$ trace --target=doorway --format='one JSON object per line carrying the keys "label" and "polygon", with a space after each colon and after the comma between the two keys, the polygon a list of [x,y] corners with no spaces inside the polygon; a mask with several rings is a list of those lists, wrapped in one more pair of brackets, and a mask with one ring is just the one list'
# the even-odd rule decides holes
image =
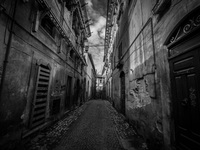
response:
{"label": "doorway", "polygon": [[175,113],[175,124],[176,138],[178,146],[179,147],[187,149],[189,149],[193,147],[193,149],[200,147],[200,109],[199,105],[200,81],[200,71],[199,73],[200,65],[200,52],[199,54],[200,48],[198,48],[193,50],[179,56],[171,60],[170,59],[171,79],[173,101]]}
{"label": "doorway", "polygon": [[[200,27],[200,23],[196,22],[195,18],[197,19],[199,15],[199,8],[198,8],[183,19],[178,27],[174,31],[167,44],[168,45],[169,53],[170,76],[171,80],[172,105],[175,130],[175,138],[176,148],[182,150],[188,150],[199,149],[200,145],[200,84]],[[193,19],[195,24],[191,24],[191,28],[186,28],[187,23]]]}
{"label": "doorway", "polygon": [[79,94],[80,90],[80,81],[81,80],[77,79],[76,86],[75,90],[76,88],[75,92],[76,90],[75,95],[74,105],[77,106],[78,106],[78,104],[80,93]]}
{"label": "doorway", "polygon": [[72,89],[71,91],[72,87],[72,77],[68,76],[67,83],[66,94],[65,105],[65,109],[69,109],[71,106],[71,95]]}
{"label": "doorway", "polygon": [[120,74],[120,94],[121,108],[121,113],[125,115],[125,86],[126,88],[125,83],[125,73],[122,71]]}

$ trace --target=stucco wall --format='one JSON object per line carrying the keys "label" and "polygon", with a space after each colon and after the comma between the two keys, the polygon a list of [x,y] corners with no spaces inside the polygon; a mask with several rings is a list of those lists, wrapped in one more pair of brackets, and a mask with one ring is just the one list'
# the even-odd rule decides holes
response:
{"label": "stucco wall", "polygon": [[171,115],[171,109],[170,85],[168,57],[168,50],[164,44],[167,38],[181,19],[191,11],[200,5],[200,1],[190,1],[186,0],[178,1],[171,1],[170,6],[165,8],[167,9],[162,16],[153,14],[152,10],[157,1],[154,0],[151,1],[141,0],[132,3],[132,7],[125,5],[123,14],[119,22],[119,29],[115,40],[113,56],[115,57],[115,62],[119,62],[117,48],[122,41],[122,46],[123,54],[125,54],[121,60],[123,67],[114,69],[112,77],[113,89],[113,98],[115,107],[120,111],[120,73],[124,71],[126,79],[126,116],[144,138],[150,148],[159,149],[165,148],[166,149],[171,149],[173,144],[173,119]]}

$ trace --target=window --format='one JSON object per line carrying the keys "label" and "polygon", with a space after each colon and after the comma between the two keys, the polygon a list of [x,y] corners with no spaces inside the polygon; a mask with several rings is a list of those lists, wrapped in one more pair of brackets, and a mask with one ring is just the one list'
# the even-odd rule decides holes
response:
{"label": "window", "polygon": [[72,49],[70,52],[70,56],[73,60],[73,58],[74,53]]}
{"label": "window", "polygon": [[[80,21],[78,9],[76,9],[73,14],[73,17],[72,28],[74,31],[77,37],[78,35],[79,37],[80,31]],[[77,40],[78,40],[78,39],[77,38]]]}
{"label": "window", "polygon": [[120,59],[122,56],[122,41],[118,48],[118,58]]}
{"label": "window", "polygon": [[124,3],[121,3],[120,1],[120,6],[118,15],[117,20],[118,24],[119,24],[119,20],[120,20],[124,10],[123,11],[124,7],[123,9],[124,6]]}
{"label": "window", "polygon": [[115,55],[114,58],[113,69],[115,68]]}
{"label": "window", "polygon": [[52,37],[54,38],[55,36],[55,28],[54,24],[48,16],[47,15],[42,19],[41,24],[42,28]]}

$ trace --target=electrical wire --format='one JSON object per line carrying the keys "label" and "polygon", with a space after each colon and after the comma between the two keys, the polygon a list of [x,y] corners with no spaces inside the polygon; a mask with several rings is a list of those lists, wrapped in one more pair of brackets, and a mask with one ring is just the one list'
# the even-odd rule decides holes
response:
{"label": "electrical wire", "polygon": [[[127,61],[131,56],[133,53],[141,49],[146,43],[144,43],[144,44],[133,50],[130,55],[124,62],[124,63],[127,62]],[[119,69],[116,73],[115,71],[115,74],[113,74],[114,77],[115,75],[116,74],[121,71]],[[137,59],[136,57],[135,59],[133,59],[130,63],[130,64]],[[149,39],[147,42],[150,40],[151,40],[153,39]],[[113,71],[117,68],[115,67]]]}
{"label": "electrical wire", "polygon": [[[146,40],[144,43],[132,51],[127,59],[125,59],[124,63],[131,57],[133,53],[139,50],[144,46],[148,43],[146,42],[150,42],[148,41],[152,40],[153,37],[151,36],[147,41],[146,38],[142,38],[143,41]],[[133,41],[126,51],[123,56],[123,58],[127,55],[125,54],[130,54],[128,53],[131,48],[134,44],[135,42],[136,44],[136,42],[138,38],[137,37],[134,41],[134,43]],[[151,34],[152,31],[150,30],[151,31],[147,32],[148,33],[142,36],[145,37],[150,34]],[[116,73],[117,74],[119,71],[118,69],[117,73],[116,71],[115,74],[113,74],[114,77]],[[117,62],[118,64],[122,59],[122,58]],[[131,63],[136,59],[134,59],[129,63]],[[116,65],[113,70],[113,72],[116,68]]]}

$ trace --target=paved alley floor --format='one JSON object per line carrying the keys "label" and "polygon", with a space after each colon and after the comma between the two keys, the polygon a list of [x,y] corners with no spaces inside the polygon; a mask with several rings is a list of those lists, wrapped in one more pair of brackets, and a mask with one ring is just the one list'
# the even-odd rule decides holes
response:
{"label": "paved alley floor", "polygon": [[112,120],[107,109],[106,105],[107,101],[97,100],[93,100],[88,103],[88,106],[84,112],[81,116],[74,124],[69,131],[64,137],[59,144],[55,149],[56,150],[116,150],[121,149],[115,130],[115,128]]}
{"label": "paved alley floor", "polygon": [[[136,150],[147,150],[147,147],[145,143],[143,143],[137,135],[134,129],[126,122],[124,117],[116,111],[108,101],[102,100],[91,100],[75,110],[59,121],[38,134],[38,135],[31,139],[26,149],[35,150],[121,150],[125,149]],[[131,139],[136,139],[134,141]]]}

